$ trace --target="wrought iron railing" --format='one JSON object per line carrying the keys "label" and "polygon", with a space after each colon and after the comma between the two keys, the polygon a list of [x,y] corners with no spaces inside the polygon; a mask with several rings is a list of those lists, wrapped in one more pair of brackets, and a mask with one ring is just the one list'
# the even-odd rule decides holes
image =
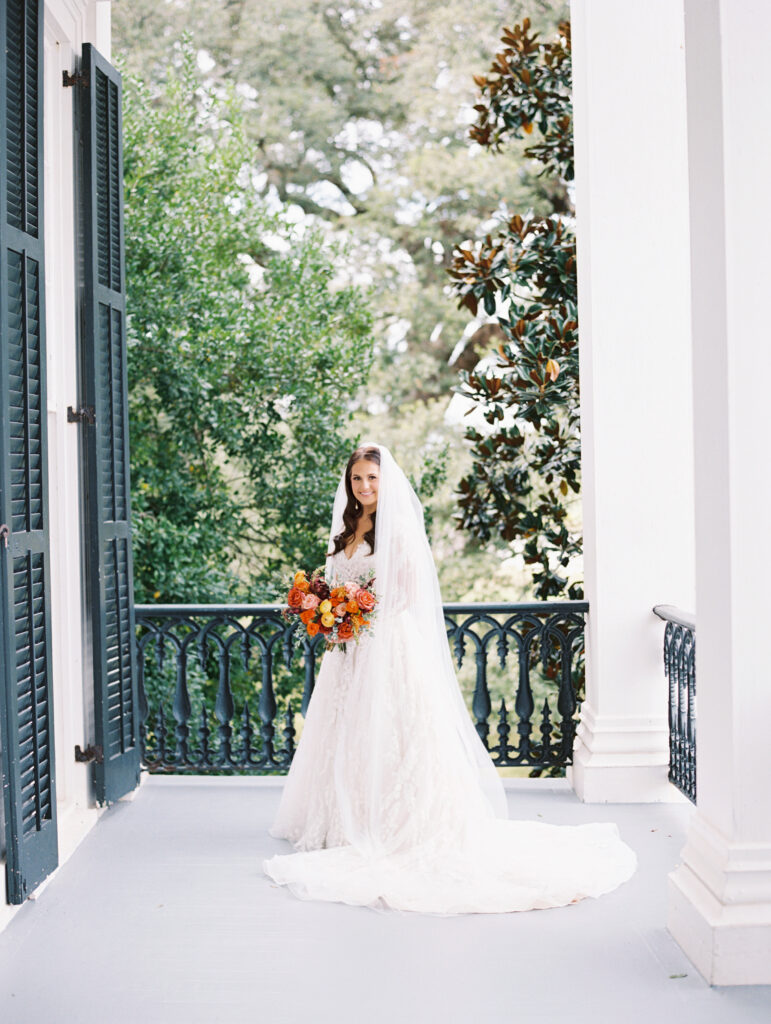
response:
{"label": "wrought iron railing", "polygon": [[[144,764],[153,772],[285,773],[295,752],[299,717],[305,714],[313,692],[317,665],[324,648],[322,637],[295,639],[277,605],[136,605],[138,671]],[[517,604],[446,604],[444,610],[450,645],[478,734],[498,766],[527,766],[534,772],[558,773],[571,763],[578,705],[583,691],[584,616],[589,606],[584,601]]]}
{"label": "wrought iron railing", "polygon": [[696,691],[695,668],[695,617],[672,606],[659,604],[653,610],[657,616],[666,622],[664,638],[664,664],[669,687],[669,737],[670,753],[669,780],[692,801],[696,804]]}

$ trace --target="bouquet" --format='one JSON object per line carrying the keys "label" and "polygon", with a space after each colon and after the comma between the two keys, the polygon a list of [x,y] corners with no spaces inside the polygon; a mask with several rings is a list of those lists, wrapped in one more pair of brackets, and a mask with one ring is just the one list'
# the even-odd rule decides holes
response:
{"label": "bouquet", "polygon": [[317,569],[309,576],[302,570],[295,573],[287,598],[287,606],[282,613],[283,617],[299,628],[302,623],[310,639],[319,634],[325,635],[327,651],[336,647],[344,651],[348,641],[357,642],[362,632],[370,627],[377,600],[374,588],[374,571],[334,587],[330,587],[323,574],[323,569]]}

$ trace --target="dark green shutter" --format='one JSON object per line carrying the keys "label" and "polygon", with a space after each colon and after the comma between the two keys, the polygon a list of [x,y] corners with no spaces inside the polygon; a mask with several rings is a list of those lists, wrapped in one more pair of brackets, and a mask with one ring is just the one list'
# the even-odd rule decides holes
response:
{"label": "dark green shutter", "polygon": [[48,527],[43,212],[43,5],[41,0],[0,0],[0,39],[6,59],[0,75],[0,455],[0,522],[8,528],[7,545],[0,541],[2,654],[0,658],[0,724],[7,855],[7,878],[10,903],[20,903],[58,864],[54,770],[54,738],[51,681],[49,532]]}
{"label": "dark green shutter", "polygon": [[115,801],[138,785],[140,767],[140,743],[135,664],[130,509],[123,232],[121,76],[89,43],[83,47],[82,73],[85,83],[77,87],[80,138],[83,270],[84,274],[82,332],[84,404],[95,409],[95,421],[84,425],[87,493],[88,583],[94,670],[96,744],[103,749],[103,762],[95,765],[97,800],[101,803]]}

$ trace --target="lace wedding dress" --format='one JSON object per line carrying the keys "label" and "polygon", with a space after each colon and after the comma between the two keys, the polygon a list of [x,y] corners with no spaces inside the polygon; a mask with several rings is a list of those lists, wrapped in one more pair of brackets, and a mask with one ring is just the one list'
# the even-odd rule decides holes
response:
{"label": "lace wedding dress", "polygon": [[[420,515],[420,531],[405,516],[404,500],[420,504],[386,448],[379,446],[382,455],[375,552],[363,541],[348,559],[343,550],[327,561],[327,578],[342,583],[375,568],[379,606],[372,633],[355,644],[325,653],[271,835],[290,840],[297,852],[264,860],[264,873],[302,898],[435,914],[518,911],[560,906],[613,890],[633,874],[637,860],[612,823],[560,826],[539,822],[509,820],[501,781],[468,716],[452,667],[441,611],[423,612],[427,587],[436,601],[438,586]],[[339,491],[332,531],[342,516]]]}

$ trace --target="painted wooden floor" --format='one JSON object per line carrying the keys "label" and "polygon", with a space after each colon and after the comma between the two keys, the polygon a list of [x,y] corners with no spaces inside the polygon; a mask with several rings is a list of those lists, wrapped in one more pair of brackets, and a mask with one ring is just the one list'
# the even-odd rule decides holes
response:
{"label": "painted wooden floor", "polygon": [[0,936],[0,1021],[4,1024],[203,1024],[257,1022],[268,1024],[490,1024],[570,1021],[600,1024],[739,1024],[771,1021],[771,987],[709,989],[665,931],[665,875],[676,865],[690,808],[684,805],[582,805],[563,784],[532,780],[509,789],[511,815],[561,823],[615,820],[641,861],[635,878],[613,894],[565,908],[520,914],[440,918],[299,901],[267,880],[260,871],[261,858],[289,847],[265,834],[281,792],[274,780],[151,778],[133,801],[114,805],[36,900],[28,902]]}

